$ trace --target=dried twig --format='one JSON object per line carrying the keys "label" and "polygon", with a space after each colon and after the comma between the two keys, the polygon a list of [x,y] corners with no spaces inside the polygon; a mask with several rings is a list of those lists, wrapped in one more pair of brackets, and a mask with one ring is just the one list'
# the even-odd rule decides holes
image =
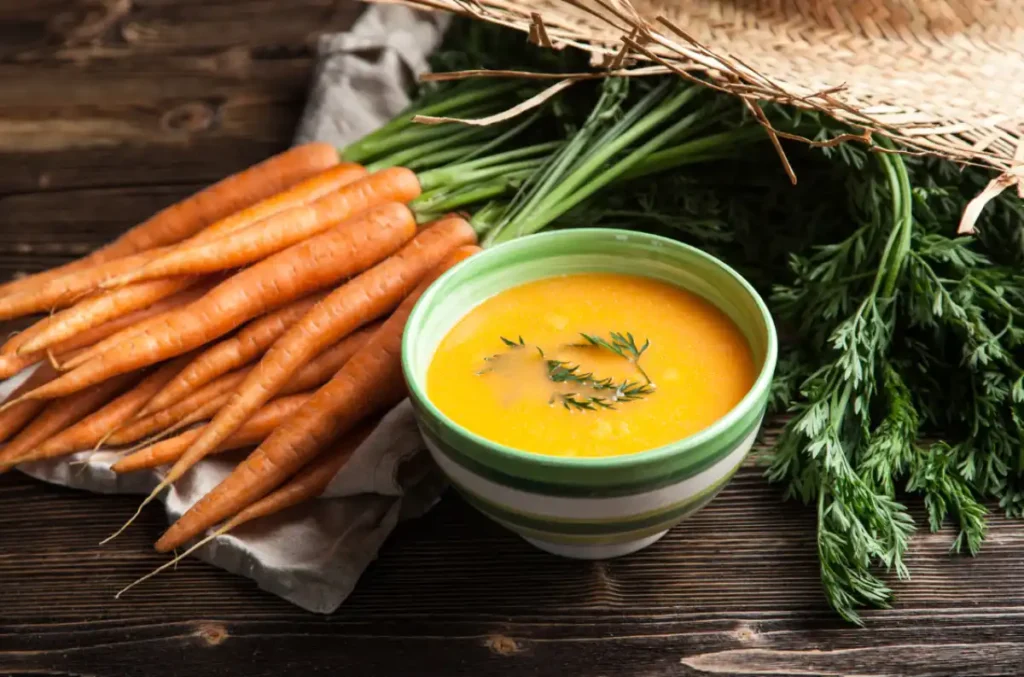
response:
{"label": "dried twig", "polygon": [[474,126],[486,126],[499,123],[508,120],[537,107],[574,83],[578,80],[564,79],[515,106],[502,112],[484,118],[472,119],[466,119],[417,115],[413,117],[413,122],[431,125],[445,123],[456,123]]}
{"label": "dried twig", "polygon": [[601,79],[610,76],[638,77],[663,75],[671,72],[668,68],[661,66],[648,66],[635,68],[568,73],[558,73],[506,70],[492,70],[484,69],[430,73],[424,73],[419,79],[424,82],[438,82],[465,79],[475,77],[536,79],[581,80]]}

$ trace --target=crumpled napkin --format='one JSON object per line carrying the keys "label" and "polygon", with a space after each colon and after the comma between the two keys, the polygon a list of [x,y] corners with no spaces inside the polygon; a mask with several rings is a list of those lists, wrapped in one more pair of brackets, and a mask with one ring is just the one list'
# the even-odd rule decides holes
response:
{"label": "crumpled napkin", "polygon": [[[398,522],[421,515],[436,503],[446,484],[430,460],[415,425],[409,401],[404,401],[387,414],[332,482],[321,499],[254,522],[218,538],[195,553],[204,561],[255,580],[260,587],[312,612],[330,613],[340,606]],[[311,93],[295,142],[322,140],[341,147],[391,119],[408,104],[407,84],[427,68],[426,56],[438,45],[449,20],[445,15],[420,13],[401,6],[375,5],[368,8],[350,32],[322,37],[319,46],[320,58]],[[23,465],[18,469],[40,480],[100,493],[148,494],[157,484],[162,470],[118,476],[109,469],[118,456],[113,452],[83,452],[64,459]],[[169,519],[173,521],[231,471],[234,459],[213,457],[198,464],[163,497]],[[4,399],[30,374],[30,369],[0,384],[0,400]]]}

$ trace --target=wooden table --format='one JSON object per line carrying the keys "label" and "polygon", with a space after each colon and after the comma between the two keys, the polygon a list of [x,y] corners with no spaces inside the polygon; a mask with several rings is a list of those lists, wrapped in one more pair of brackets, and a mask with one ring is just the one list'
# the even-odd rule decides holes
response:
{"label": "wooden table", "polygon": [[[333,674],[359,676],[498,675],[570,677],[693,675],[1024,675],[1024,527],[995,517],[982,556],[974,559],[947,557],[951,533],[920,534],[909,560],[915,580],[900,585],[896,609],[866,614],[867,629],[849,628],[827,611],[818,588],[813,512],[781,501],[780,493],[748,466],[708,508],[644,553],[607,563],[577,563],[544,555],[494,526],[450,494],[429,516],[400,529],[341,610],[329,618],[308,614],[256,588],[252,582],[191,560],[118,602],[114,591],[164,561],[150,547],[166,523],[157,508],[110,547],[96,545],[132,512],[138,497],[103,497],[49,486],[12,474],[0,478],[0,675],[167,676]],[[192,190],[285,147],[303,103],[317,32],[346,28],[359,10],[351,2],[262,0],[105,0],[98,2],[0,0],[0,277],[40,270],[74,257]]]}

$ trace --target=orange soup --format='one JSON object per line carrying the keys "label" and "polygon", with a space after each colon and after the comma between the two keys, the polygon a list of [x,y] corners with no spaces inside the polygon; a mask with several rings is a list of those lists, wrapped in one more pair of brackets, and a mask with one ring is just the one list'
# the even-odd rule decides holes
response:
{"label": "orange soup", "polygon": [[556,456],[601,457],[634,453],[662,446],[702,430],[731,410],[751,388],[757,373],[751,350],[742,333],[724,313],[697,295],[659,281],[637,276],[593,273],[567,275],[535,281],[501,292],[473,309],[453,327],[441,342],[428,369],[427,397],[454,422],[491,441],[525,451]]}

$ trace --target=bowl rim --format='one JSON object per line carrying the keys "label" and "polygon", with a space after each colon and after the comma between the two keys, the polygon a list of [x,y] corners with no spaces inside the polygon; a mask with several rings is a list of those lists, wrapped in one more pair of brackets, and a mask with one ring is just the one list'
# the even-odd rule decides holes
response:
{"label": "bowl rim", "polygon": [[[479,448],[514,462],[561,469],[596,470],[622,469],[637,465],[654,463],[684,454],[705,444],[728,431],[754,408],[770,387],[778,358],[778,340],[774,320],[763,298],[744,277],[723,261],[694,246],[662,236],[616,228],[580,228],[537,233],[513,240],[479,252],[466,261],[448,270],[430,285],[415,305],[406,323],[406,328],[419,326],[440,289],[467,270],[466,264],[483,265],[485,261],[508,250],[535,247],[547,240],[568,239],[639,237],[664,246],[681,249],[715,266],[732,278],[754,302],[760,312],[761,320],[767,332],[767,342],[764,362],[752,386],[740,401],[721,417],[698,432],[661,446],[642,451],[605,457],[571,457],[543,454],[519,449],[492,441],[465,428],[448,417],[427,396],[424,383],[412,373],[411,363],[413,347],[412,332],[403,332],[401,351],[402,367],[410,396],[447,427]],[[465,317],[472,308],[459,317]],[[517,286],[513,284],[501,291]]]}

